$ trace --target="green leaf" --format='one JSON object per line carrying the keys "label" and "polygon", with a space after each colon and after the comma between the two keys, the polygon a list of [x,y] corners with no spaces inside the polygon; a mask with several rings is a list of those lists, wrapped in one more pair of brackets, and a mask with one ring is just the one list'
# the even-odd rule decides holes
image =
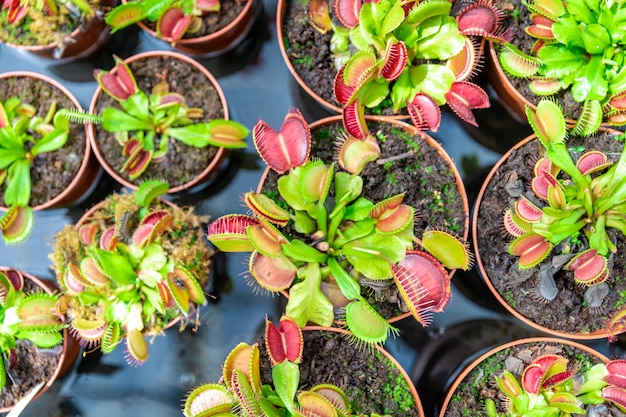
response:
{"label": "green leaf", "polygon": [[579,27],[579,23],[573,16],[561,16],[552,26],[552,32],[557,41],[565,45],[569,48],[579,48],[584,49],[585,47],[582,36],[582,33]]}
{"label": "green leaf", "polygon": [[388,96],[389,92],[389,82],[383,78],[379,78],[372,81],[363,86],[363,87],[359,93],[359,99],[365,106],[369,108],[373,108],[377,106]]}
{"label": "green leaf", "polygon": [[327,255],[299,240],[294,240],[289,244],[282,244],[281,249],[282,253],[291,259],[296,261],[307,262],[313,262],[322,263],[326,262]]}
{"label": "green leaf", "polygon": [[167,261],[167,256],[164,249],[158,244],[150,244],[144,248],[144,254],[143,258],[140,263],[138,269],[142,271],[159,271],[166,265]]}
{"label": "green leaf", "polygon": [[340,250],[343,255],[369,259],[377,258],[392,263],[397,263],[405,257],[405,249],[400,239],[394,235],[390,235],[375,233],[350,241],[343,246]]}
{"label": "green leaf", "polygon": [[121,107],[130,115],[138,119],[146,122],[153,123],[153,119],[150,110],[150,99],[142,90],[138,90],[125,100],[120,102]]}
{"label": "green leaf", "polygon": [[568,0],[566,4],[567,11],[574,16],[576,20],[589,24],[595,23],[596,20],[595,15],[584,0]]}
{"label": "green leaf", "polygon": [[7,150],[12,149],[23,150],[24,146],[23,142],[19,135],[10,127],[0,129],[0,149]]}
{"label": "green leaf", "polygon": [[455,75],[450,69],[442,65],[436,64],[422,64],[409,69],[410,80],[413,87],[411,97],[419,92],[423,92],[433,98],[437,104],[441,106],[446,103],[445,95],[449,92],[453,82],[455,81]]}
{"label": "green leaf", "polygon": [[158,197],[168,192],[169,186],[168,184],[160,180],[150,180],[142,183],[138,188],[135,193],[135,200],[137,204],[143,207],[148,207],[151,202]]}
{"label": "green leaf", "polygon": [[593,54],[602,54],[607,47],[611,45],[611,39],[610,35],[604,27],[599,24],[589,24],[587,28],[581,31],[583,42],[588,53]]}
{"label": "green leaf", "polygon": [[309,215],[314,216],[314,203],[306,202],[300,191],[299,179],[296,173],[302,170],[296,169],[295,171],[287,175],[282,175],[277,182],[277,187],[280,194],[287,204],[295,210],[302,211],[306,211]]}
{"label": "green leaf", "polygon": [[30,163],[27,159],[23,159],[14,162],[8,169],[8,174],[9,182],[5,191],[4,199],[7,206],[12,206],[14,205],[22,207],[28,205],[30,199],[31,193]]}
{"label": "green leaf", "polygon": [[350,220],[359,222],[369,217],[369,213],[374,205],[371,201],[363,197],[360,197],[352,204],[346,207],[346,211],[343,217],[347,220]]}
{"label": "green leaf", "polygon": [[411,82],[410,70],[404,70],[396,80],[392,87],[390,96],[392,100],[394,113],[400,109],[406,107],[406,103],[414,96],[413,89]]}
{"label": "green leaf", "polygon": [[102,117],[103,118],[102,125],[104,129],[111,133],[127,131],[146,130],[151,130],[155,127],[151,123],[137,118],[117,108],[107,108],[103,110]]}
{"label": "green leaf", "polygon": [[294,398],[297,391],[300,380],[300,373],[298,364],[288,361],[283,361],[283,362],[272,367],[272,381],[276,392],[283,403],[288,410],[293,413],[295,410]]}
{"label": "green leaf", "polygon": [[63,342],[63,334],[59,331],[55,332],[31,331],[19,331],[19,338],[23,340],[29,340],[37,346],[41,348],[51,348],[56,346]]}
{"label": "green leaf", "polygon": [[[336,205],[340,204],[344,205],[349,203],[359,196],[362,192],[363,180],[360,176],[352,175],[344,171],[340,171],[335,174],[334,182],[335,188],[335,195]],[[331,217],[334,217],[331,212]]]}
{"label": "green leaf", "polygon": [[576,77],[575,81],[571,88],[573,99],[579,102],[582,102],[586,100],[604,100],[608,92],[608,84],[604,77],[604,65],[602,62],[602,57],[598,55],[590,57],[590,59],[579,71],[580,76]]}
{"label": "green leaf", "polygon": [[137,274],[132,266],[126,258],[114,252],[112,252],[98,248],[93,248],[98,262],[102,268],[102,271],[112,280],[119,284],[124,285],[134,283],[137,278]]}
{"label": "green leaf", "polygon": [[55,151],[61,148],[66,144],[68,137],[68,132],[61,129],[54,129],[36,142],[36,144],[31,148],[30,153],[34,156],[41,154]]}
{"label": "green leaf", "polygon": [[339,264],[335,258],[328,258],[328,266],[332,275],[344,296],[349,300],[357,300],[360,296],[360,286],[356,280],[345,271]]}
{"label": "green leaf", "polygon": [[306,269],[304,279],[300,282],[293,285],[289,290],[289,299],[286,308],[286,315],[294,320],[301,327],[305,326],[308,321],[322,326],[331,326],[334,319],[334,313],[332,304],[321,291],[320,286],[322,277],[319,264],[313,263],[309,263]]}
{"label": "green leaf", "polygon": [[[382,12],[380,16],[374,16],[380,18],[380,29],[379,33],[382,35],[390,34],[393,31],[402,23],[405,17],[405,13],[401,2],[394,1],[396,2],[392,2],[392,6],[383,14]],[[376,1],[369,4],[375,5]]]}
{"label": "green leaf", "polygon": [[209,138],[210,132],[207,124],[203,123],[199,123],[182,127],[170,128],[167,129],[167,134],[176,139],[190,146],[198,148],[205,148],[209,143]]}
{"label": "green leaf", "polygon": [[0,169],[4,169],[11,164],[17,160],[25,158],[26,152],[23,148],[18,149],[0,149]]}
{"label": "green leaf", "polygon": [[432,59],[447,60],[459,54],[463,48],[465,43],[465,38],[460,32],[455,18],[448,16],[438,16],[427,19],[418,28],[420,35],[418,40],[411,50],[415,52],[416,57],[423,59]]}
{"label": "green leaf", "polygon": [[539,51],[537,56],[542,60],[544,76],[551,78],[556,78],[561,79],[570,74],[575,74],[578,69],[586,62],[584,55],[576,53],[567,49],[563,45],[555,44],[544,45]]}

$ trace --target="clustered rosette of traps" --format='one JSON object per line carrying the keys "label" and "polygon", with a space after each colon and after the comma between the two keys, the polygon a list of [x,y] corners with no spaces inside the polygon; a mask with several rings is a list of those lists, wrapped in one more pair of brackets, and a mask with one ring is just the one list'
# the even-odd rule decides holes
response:
{"label": "clustered rosette of traps", "polygon": [[[610,160],[606,153],[597,150],[587,151],[574,161],[566,144],[567,128],[561,109],[554,101],[542,100],[537,106],[536,110],[526,109],[528,120],[538,139],[546,150],[545,157],[539,158],[534,167],[534,175],[531,182],[534,201],[522,194],[513,207],[505,209],[504,220],[505,228],[514,238],[509,247],[509,253],[518,257],[519,268],[528,269],[539,265],[553,252],[565,259],[558,265],[553,263],[547,267],[571,271],[574,281],[591,288],[601,285],[610,277],[609,258],[613,255],[618,255],[618,249],[611,237],[611,228],[626,235],[626,152],[621,152],[617,161]],[[548,300],[553,299],[557,293],[541,290],[546,288],[557,289],[553,281],[551,285],[542,285],[538,293]],[[626,311],[620,311],[609,322],[608,327],[613,328],[623,321]],[[542,280],[553,280],[553,274],[541,274]]]}
{"label": "clustered rosette of traps", "polygon": [[168,190],[167,184],[151,180],[142,184],[135,193],[111,195],[100,208],[89,215],[79,227],[68,225],[55,236],[54,252],[50,255],[57,278],[62,290],[71,331],[83,346],[100,348],[105,354],[113,351],[119,343],[125,340],[128,364],[139,365],[148,360],[148,344],[145,337],[153,337],[180,319],[182,329],[190,322],[199,322],[194,316],[199,306],[206,303],[204,289],[208,280],[211,251],[203,241],[202,219],[191,210],[168,205],[155,198]]}
{"label": "clustered rosette of traps", "polygon": [[552,96],[568,90],[573,100],[582,106],[573,132],[581,136],[588,136],[596,132],[603,121],[619,126],[626,124],[626,58],[623,53],[626,42],[623,34],[626,27],[626,3],[607,0],[601,0],[591,3],[581,0],[563,2],[559,0],[534,0],[522,2],[523,13],[529,14],[530,24],[524,29],[534,42],[531,50],[527,54],[509,42],[503,44],[498,58],[503,69],[512,76],[527,79],[530,90],[540,97]]}
{"label": "clustered rosette of traps", "polygon": [[362,139],[368,134],[364,117],[365,108],[373,108],[390,101],[395,113],[406,108],[416,128],[437,131],[441,122],[441,106],[446,104],[464,121],[476,126],[473,109],[489,108],[490,104],[486,91],[470,81],[480,67],[483,54],[483,39],[494,39],[503,42],[509,41],[509,33],[500,26],[504,15],[489,2],[468,3],[452,16],[453,2],[448,0],[412,1],[384,0],[371,1],[353,0],[338,0],[334,2],[334,19],[329,12],[327,0],[312,0],[309,5],[311,25],[324,34],[332,30],[331,49],[337,71],[334,86],[335,98],[342,106],[344,125],[348,133]]}
{"label": "clustered rosette of traps", "polygon": [[581,370],[570,364],[567,358],[559,354],[545,354],[533,360],[523,369],[520,380],[512,373],[506,370],[496,376],[497,386],[506,399],[504,403],[506,409],[505,413],[498,413],[493,399],[487,399],[484,404],[488,417],[512,417],[526,415],[556,416],[589,415],[600,405],[613,405],[626,413],[626,361],[622,359],[613,360],[607,363],[599,363]]}
{"label": "clustered rosette of traps", "polygon": [[330,327],[335,320],[335,310],[339,308],[348,328],[362,343],[383,343],[395,329],[374,309],[362,294],[359,278],[383,282],[393,280],[407,308],[422,325],[429,325],[433,312],[443,311],[450,297],[450,277],[446,269],[468,268],[472,260],[465,243],[449,233],[439,230],[426,230],[419,239],[414,234],[414,208],[403,203],[404,194],[398,194],[376,203],[362,195],[364,180],[359,174],[367,162],[377,160],[381,150],[373,135],[364,140],[351,137],[337,138],[337,163],[327,164],[309,157],[311,146],[311,131],[299,111],[291,109],[278,132],[261,120],[253,127],[253,141],[261,157],[279,176],[276,187],[267,192],[247,192],[243,199],[251,214],[233,214],[220,217],[209,224],[208,239],[219,249],[226,252],[250,252],[249,273],[261,287],[272,292],[285,291],[289,293],[285,314],[302,327],[309,322]]}
{"label": "clustered rosette of traps", "polygon": [[[269,417],[318,415],[323,416],[355,416],[344,391],[337,386],[330,384],[321,384],[305,389],[300,388],[300,363],[303,355],[304,345],[302,330],[293,320],[283,316],[278,327],[266,319],[265,340],[265,347],[272,366],[271,372],[272,378],[271,384],[262,384],[260,368],[260,349],[258,344],[241,343],[234,348],[227,357],[223,366],[223,374],[220,383],[210,383],[199,386],[191,391],[186,398],[182,413],[187,417],[208,417],[265,416]],[[382,417],[377,414],[367,414],[372,417]]]}

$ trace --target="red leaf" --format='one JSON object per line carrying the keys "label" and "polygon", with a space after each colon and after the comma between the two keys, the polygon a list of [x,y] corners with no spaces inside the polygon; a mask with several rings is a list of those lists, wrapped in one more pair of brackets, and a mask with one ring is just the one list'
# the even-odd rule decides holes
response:
{"label": "red leaf", "polygon": [[359,139],[363,139],[368,135],[368,130],[364,114],[364,107],[359,101],[354,101],[353,103],[343,108],[342,114],[343,124],[348,134]]}
{"label": "red leaf", "polygon": [[441,110],[433,98],[424,93],[418,93],[411,101],[407,103],[407,109],[414,125],[420,130],[430,130],[434,132],[438,130],[441,122]]}
{"label": "red leaf", "polygon": [[345,26],[349,28],[355,28],[359,23],[359,15],[362,4],[362,0],[335,0],[335,13],[339,21]]}
{"label": "red leaf", "polygon": [[387,81],[392,81],[399,77],[406,65],[408,56],[407,48],[404,42],[399,41],[397,42],[389,42],[384,57],[384,62],[379,72],[379,76],[382,75]]}
{"label": "red leaf", "polygon": [[278,173],[281,174],[288,170],[304,164],[308,158],[311,145],[311,136],[309,128],[304,118],[298,109],[290,109],[283,122],[280,131],[276,131],[265,122],[261,120],[255,125],[252,134],[255,146],[259,154],[266,164]]}
{"label": "red leaf", "polygon": [[157,35],[162,39],[169,42],[174,42],[180,40],[187,30],[193,18],[193,15],[185,15],[181,9],[173,7],[164,12],[157,23]]}
{"label": "red leaf", "polygon": [[487,93],[482,88],[475,84],[465,81],[458,81],[453,83],[450,90],[446,95],[446,101],[450,108],[464,121],[476,127],[477,123],[471,110],[491,107]]}

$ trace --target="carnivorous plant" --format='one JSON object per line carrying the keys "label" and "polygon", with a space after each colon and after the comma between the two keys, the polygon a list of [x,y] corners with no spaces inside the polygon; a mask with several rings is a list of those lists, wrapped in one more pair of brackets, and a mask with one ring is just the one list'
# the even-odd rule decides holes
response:
{"label": "carnivorous plant", "polygon": [[555,416],[589,415],[591,407],[600,404],[613,404],[623,411],[626,409],[626,361],[618,359],[605,363],[596,364],[584,370],[575,369],[564,356],[557,354],[546,354],[535,359],[525,367],[519,380],[513,373],[506,371],[496,377],[497,385],[500,391],[507,399],[504,403],[507,412],[498,413],[493,399],[487,399],[485,404],[488,417]]}
{"label": "carnivorous plant", "polygon": [[[609,257],[618,250],[610,232],[612,228],[622,234],[626,234],[626,214],[624,203],[626,199],[626,152],[621,152],[617,161],[611,160],[606,153],[596,150],[587,151],[574,161],[568,149],[566,140],[567,130],[563,114],[555,101],[541,100],[534,112],[529,106],[526,110],[529,122],[545,150],[545,156],[538,159],[534,167],[534,174],[531,185],[535,200],[522,195],[514,206],[505,211],[504,222],[507,231],[515,238],[510,245],[509,252],[518,257],[519,268],[526,269],[538,265],[552,252],[566,256],[569,261],[563,263],[564,270],[572,271],[575,282],[591,287],[601,284],[610,276]],[[540,292],[546,299],[550,297]]]}
{"label": "carnivorous plant", "polygon": [[[272,417],[287,416],[330,415],[353,416],[349,402],[343,390],[333,384],[321,384],[305,389],[299,389],[300,377],[299,365],[302,358],[304,346],[302,331],[294,321],[283,315],[278,326],[266,319],[265,345],[272,367],[272,384],[262,384],[260,372],[260,350],[258,344],[241,343],[233,349],[224,362],[222,382],[205,384],[193,389],[186,398],[183,410],[185,417],[236,416],[265,416]],[[371,413],[370,417],[383,417]]]}
{"label": "carnivorous plant", "polygon": [[310,4],[310,16],[314,27],[323,32],[333,30],[331,46],[338,72],[334,84],[335,98],[343,107],[344,126],[350,135],[362,139],[367,133],[363,116],[366,108],[374,108],[386,100],[391,102],[394,113],[406,108],[415,126],[424,130],[437,130],[441,121],[440,106],[447,104],[463,121],[477,125],[472,110],[489,107],[489,98],[482,88],[469,81],[476,72],[482,55],[479,37],[507,39],[506,33],[499,29],[500,12],[485,1],[467,5],[455,17],[450,14],[454,2],[447,0],[411,1],[387,0],[368,1],[356,0],[339,0],[333,3],[337,22],[330,18],[328,4],[323,0],[312,0]]}
{"label": "carnivorous plant", "polygon": [[623,51],[626,46],[624,31],[626,27],[626,6],[622,1],[604,0],[590,2],[579,0],[563,2],[555,0],[534,0],[523,2],[525,11],[530,14],[531,24],[525,28],[525,32],[536,41],[530,52],[523,52],[511,43],[505,43],[500,51],[499,58],[502,68],[512,76],[528,78],[531,91],[540,96],[549,96],[568,89],[573,99],[581,105],[582,109],[574,130],[579,136],[588,136],[595,132],[603,121],[617,126],[626,124],[626,62]]}
{"label": "carnivorous plant", "polygon": [[[335,319],[334,307],[341,308],[348,328],[363,342],[382,343],[394,329],[362,296],[359,280],[366,279],[381,282],[394,281],[409,310],[424,326],[429,323],[433,312],[442,311],[450,296],[450,278],[445,268],[468,268],[470,261],[466,246],[448,232],[428,229],[419,239],[413,235],[414,209],[403,203],[403,193],[378,202],[370,201],[362,195],[364,179],[359,174],[365,164],[377,158],[381,151],[372,135],[366,140],[349,137],[339,144],[338,163],[342,168],[309,158],[311,133],[300,112],[292,109],[285,118],[280,131],[275,130],[261,120],[253,128],[253,140],[260,155],[269,167],[280,174],[276,188],[285,205],[280,205],[268,193],[247,192],[243,201],[253,214],[221,216],[209,225],[208,238],[218,249],[227,252],[250,252],[249,273],[261,287],[270,291],[290,291],[285,314],[302,327],[309,322],[329,327]],[[422,250],[414,249],[416,243]]]}
{"label": "carnivorous plant", "polygon": [[29,235],[33,225],[33,216],[32,209],[29,205],[31,194],[31,178],[30,169],[37,156],[55,151],[63,147],[67,141],[70,130],[68,119],[64,115],[64,109],[58,110],[54,102],[43,117],[37,116],[38,109],[31,104],[22,102],[16,97],[11,97],[0,103],[0,186],[4,184],[4,204],[9,208],[0,218],[0,226],[5,242],[10,243],[16,243],[22,241]]}
{"label": "carnivorous plant", "polygon": [[163,75],[162,81],[155,85],[150,93],[140,90],[128,65],[121,58],[115,57],[116,65],[111,71],[97,70],[94,75],[103,91],[118,102],[121,108],[115,107],[108,107],[103,110],[101,115],[78,113],[72,114],[74,119],[85,122],[100,123],[105,130],[114,134],[127,159],[121,170],[127,172],[131,180],[139,177],[146,169],[151,162],[159,163],[174,146],[170,142],[171,138],[189,146],[200,148],[211,146],[230,148],[242,148],[246,146],[245,139],[249,133],[246,127],[234,121],[222,119],[214,119],[207,122],[197,121],[203,117],[203,109],[187,107],[184,96],[169,91],[167,75]]}
{"label": "carnivorous plant", "polygon": [[210,12],[218,13],[220,9],[220,0],[135,0],[119,4],[105,16],[105,22],[112,27],[113,33],[121,29],[141,21],[156,22],[156,32],[158,37],[174,44],[181,39],[187,33],[193,33],[200,30],[202,23],[201,16]]}
{"label": "carnivorous plant", "polygon": [[61,57],[69,38],[69,32],[102,13],[95,6],[93,1],[83,0],[3,0],[0,15],[3,29],[0,35],[1,40],[14,44],[33,46],[38,45],[47,45],[54,42],[58,43],[55,53],[56,58]]}
{"label": "carnivorous plant", "polygon": [[20,340],[32,342],[36,347],[45,349],[54,347],[63,342],[62,330],[66,325],[57,312],[58,295],[49,294],[42,291],[31,291],[26,289],[23,275],[18,271],[9,269],[0,271],[0,392],[7,383],[7,377],[11,379],[11,370],[16,366],[17,358],[16,349]]}
{"label": "carnivorous plant", "polygon": [[50,256],[58,280],[68,304],[67,313],[72,331],[84,346],[99,346],[104,354],[111,352],[122,340],[126,338],[127,360],[130,365],[140,365],[148,359],[148,344],[144,337],[157,335],[177,318],[182,320],[181,330],[190,321],[198,306],[206,302],[204,288],[207,282],[211,252],[204,242],[200,227],[203,220],[190,209],[170,207],[154,198],[168,189],[168,184],[148,180],[134,193],[113,195],[79,227],[68,225],[55,236],[54,251]]}

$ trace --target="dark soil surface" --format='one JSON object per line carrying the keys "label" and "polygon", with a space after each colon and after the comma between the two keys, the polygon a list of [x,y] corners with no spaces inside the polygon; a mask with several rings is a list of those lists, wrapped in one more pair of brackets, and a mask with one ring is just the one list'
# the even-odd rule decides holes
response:
{"label": "dark soil surface", "polygon": [[[220,0],[220,12],[211,12],[202,16],[202,25],[198,31],[193,33],[187,32],[183,37],[183,39],[192,39],[212,34],[225,27],[236,19],[244,8],[248,1],[255,1],[253,0]],[[147,26],[154,31],[156,31],[156,22],[147,22]]]}
{"label": "dark soil surface", "polygon": [[[65,190],[75,177],[79,169],[85,153],[86,143],[86,130],[81,124],[71,124],[71,128],[66,145],[62,148],[56,151],[39,155],[34,159],[30,170],[32,187],[30,205],[34,206],[42,204],[52,199]],[[75,107],[71,100],[60,90],[47,83],[42,82],[30,77],[11,77],[0,79],[0,101],[4,101],[10,97],[17,96],[21,101],[31,104],[37,108],[37,116],[44,117],[48,111],[52,102],[56,102],[58,109]],[[6,187],[6,181],[0,188],[0,205],[4,205],[4,194]]]}
{"label": "dark soil surface", "polygon": [[[495,402],[499,414],[505,412],[503,400],[504,395],[500,393],[494,377],[500,375],[505,369],[513,373],[520,381],[522,368],[538,357],[547,354],[559,354],[569,359],[569,369],[587,369],[593,365],[602,361],[579,348],[559,343],[540,343],[536,342],[523,344],[499,351],[482,362],[471,372],[465,377],[457,389],[447,408],[445,416],[450,417],[481,416],[486,415],[484,408],[484,401],[490,398]],[[622,417],[626,415],[613,406],[609,405],[605,407],[597,406],[594,414],[586,414],[600,417]],[[511,365],[504,365],[506,360]]]}
{"label": "dark soil surface", "polygon": [[[56,347],[51,349],[39,349],[30,342],[19,340],[17,347],[17,353],[18,359],[15,368],[9,370],[7,374],[7,382],[5,386],[1,391],[0,400],[0,408],[12,407],[16,403],[42,380],[50,380],[58,365],[62,351],[62,345]],[[29,280],[25,280],[25,288],[29,291],[41,291],[41,289]]]}
{"label": "dark soil surface", "polygon": [[[374,413],[408,417],[420,416],[408,384],[396,367],[377,350],[373,355],[370,351],[358,350],[346,337],[334,332],[320,331],[304,331],[304,352],[300,367],[300,389],[308,389],[318,384],[329,383],[338,386],[345,392],[350,402],[354,414],[365,413]],[[261,351],[261,373],[263,383],[271,383],[271,366],[265,352],[264,343],[260,339],[259,344]]]}
{"label": "dark soil surface", "polygon": [[[505,231],[502,221],[505,208],[512,206],[517,199],[510,197],[504,189],[511,176],[517,176],[518,182],[528,191],[532,176],[532,167],[539,157],[544,154],[543,148],[536,139],[524,145],[503,164],[499,168],[487,186],[478,210],[477,231],[476,239],[483,265],[489,279],[503,298],[522,315],[547,328],[572,333],[583,333],[605,329],[608,319],[616,313],[618,305],[623,307],[624,301],[621,295],[626,291],[626,258],[619,254],[624,252],[626,241],[623,235],[615,233],[610,236],[618,248],[618,255],[612,256],[609,261],[609,277],[606,283],[609,287],[608,295],[604,299],[600,307],[589,308],[584,298],[587,287],[575,283],[571,273],[561,270],[554,275],[559,294],[550,303],[538,295],[539,266],[524,273],[520,272],[517,266],[517,257],[508,254],[508,247],[512,237]],[[578,146],[584,145],[586,152],[594,149],[610,153],[614,159],[622,151],[624,144],[607,135],[603,135],[596,139],[569,138],[568,145],[575,160],[580,156],[580,152],[574,153],[571,149]],[[551,255],[540,266],[549,262],[562,250],[556,246]],[[587,240],[582,236],[583,247],[573,246],[572,251],[577,252],[583,249]]]}
{"label": "dark soil surface", "polygon": [[[463,200],[455,182],[455,177],[448,163],[421,137],[408,134],[388,124],[372,123],[370,120],[369,129],[378,138],[382,152],[379,161],[405,154],[406,155],[398,159],[381,164],[373,162],[367,164],[361,175],[364,179],[363,195],[372,201],[377,202],[397,194],[406,192],[403,203],[416,208],[416,218],[414,232],[418,239],[426,229],[445,229],[461,238],[465,232],[465,223],[466,215],[463,208]],[[334,153],[333,141],[346,133],[339,121],[328,128],[322,127],[312,131],[313,142],[311,155],[328,163],[332,162]],[[389,288],[378,293],[379,299],[385,302],[375,302],[376,295],[372,292],[369,300],[383,316],[388,318],[407,310],[405,306],[399,305],[395,300],[400,299],[393,280],[389,280]],[[278,176],[272,170],[268,178],[268,184],[274,184]],[[412,154],[406,154],[410,149]]]}
{"label": "dark soil surface", "polygon": [[[217,92],[204,75],[188,63],[168,57],[154,57],[133,61],[129,65],[141,90],[149,95],[153,86],[161,81],[160,75],[165,74],[171,92],[179,93],[184,96],[188,107],[204,109],[204,122],[211,120],[224,117],[224,111]],[[147,169],[134,183],[138,184],[149,179],[163,179],[172,187],[178,186],[190,181],[204,170],[211,162],[219,149],[212,146],[200,149],[186,145],[174,139],[170,139],[167,153],[161,163],[151,162]],[[118,172],[121,176],[130,181],[127,172],[121,173],[121,169],[126,159],[122,153],[122,146],[118,143],[113,134],[107,132],[100,126],[96,126],[96,137],[100,151],[109,165]],[[96,114],[101,114],[104,108],[114,106],[119,108],[119,104],[106,94],[100,94],[95,108]],[[160,146],[158,137],[155,141],[155,147]]]}
{"label": "dark soil surface", "polygon": [[[322,34],[310,25],[308,14],[308,2],[293,1],[287,0],[283,23],[283,38],[278,41],[284,43],[286,52],[294,69],[302,81],[319,96],[329,103],[341,107],[335,100],[333,91],[334,77],[338,70],[334,64],[330,49],[331,32]],[[373,114],[394,115],[390,101],[384,101],[381,105],[374,109],[366,109],[366,113]],[[334,9],[332,0],[329,6],[330,15],[334,18]]]}
{"label": "dark soil surface", "polygon": [[[535,41],[532,37],[525,33],[524,28],[531,24],[530,15],[525,5],[519,0],[501,0],[496,2],[503,10],[508,11],[507,17],[504,22],[504,27],[510,28],[513,34],[513,39],[510,41],[521,50],[530,55],[531,48]],[[562,91],[554,95],[567,118],[577,119],[582,108],[581,104],[573,100],[571,93],[567,90]],[[529,83],[527,79],[513,77],[505,73],[514,88],[519,92],[530,102],[536,104],[543,98],[533,93],[528,87]],[[521,10],[519,21],[515,21],[509,12],[515,9]],[[498,49],[498,45],[496,45],[496,52]]]}

